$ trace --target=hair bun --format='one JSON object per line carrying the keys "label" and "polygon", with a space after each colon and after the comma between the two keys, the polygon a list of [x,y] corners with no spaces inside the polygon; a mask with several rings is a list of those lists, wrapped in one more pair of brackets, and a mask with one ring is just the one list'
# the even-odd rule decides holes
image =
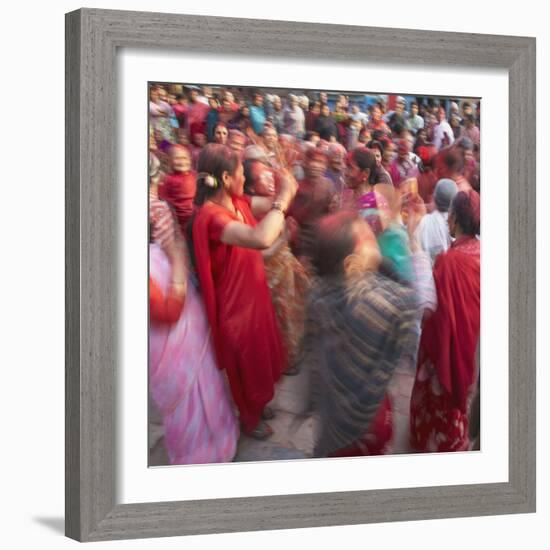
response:
{"label": "hair bun", "polygon": [[212,175],[208,173],[204,172],[203,172],[198,175],[198,179],[202,179],[203,183],[208,187],[212,188],[216,188],[217,186],[217,179]]}

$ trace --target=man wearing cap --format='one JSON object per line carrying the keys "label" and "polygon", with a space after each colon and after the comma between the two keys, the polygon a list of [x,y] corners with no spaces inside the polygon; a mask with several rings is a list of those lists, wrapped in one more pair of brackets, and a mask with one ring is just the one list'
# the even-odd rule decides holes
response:
{"label": "man wearing cap", "polygon": [[438,254],[447,250],[451,244],[451,238],[447,221],[448,219],[448,211],[452,200],[458,191],[456,183],[450,179],[440,179],[435,187],[434,196],[435,210],[422,218],[417,229],[418,238],[422,247],[429,255],[433,265]]}

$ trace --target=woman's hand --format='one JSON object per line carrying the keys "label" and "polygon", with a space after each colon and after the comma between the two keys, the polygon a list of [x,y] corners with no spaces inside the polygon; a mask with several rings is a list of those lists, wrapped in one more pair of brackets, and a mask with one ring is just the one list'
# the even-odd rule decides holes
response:
{"label": "woman's hand", "polygon": [[407,229],[410,243],[411,251],[416,252],[421,248],[417,238],[417,228],[422,218],[426,213],[426,207],[422,199],[419,195],[411,194],[407,194],[403,196],[404,203],[406,204],[407,218]]}
{"label": "woman's hand", "polygon": [[170,287],[170,294],[175,298],[182,300],[185,298],[187,288],[187,284],[185,280],[181,281],[172,281]]}
{"label": "woman's hand", "polygon": [[284,203],[285,209],[290,203],[296,194],[298,187],[298,185],[293,175],[287,170],[281,170],[278,174],[277,189],[278,187],[278,195],[277,199]]}

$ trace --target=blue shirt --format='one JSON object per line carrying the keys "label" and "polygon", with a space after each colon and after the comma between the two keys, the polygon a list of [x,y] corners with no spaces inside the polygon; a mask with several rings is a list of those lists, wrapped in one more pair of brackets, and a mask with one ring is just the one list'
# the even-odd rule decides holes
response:
{"label": "blue shirt", "polygon": [[259,135],[263,132],[263,128],[266,120],[265,112],[263,106],[259,106],[251,105],[249,109],[250,111],[250,116],[252,127],[255,133]]}

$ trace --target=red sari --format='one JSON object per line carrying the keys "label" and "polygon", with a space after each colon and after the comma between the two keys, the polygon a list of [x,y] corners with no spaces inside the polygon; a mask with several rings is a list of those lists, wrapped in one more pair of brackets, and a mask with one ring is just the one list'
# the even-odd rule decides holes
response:
{"label": "red sari", "polygon": [[[258,250],[221,243],[221,236],[226,224],[232,221],[241,221],[236,215],[219,205],[207,202],[197,211],[192,230],[196,265],[203,297],[220,367],[226,370],[234,401],[239,411],[241,423],[246,434],[255,429],[260,421],[262,411],[274,394],[274,385],[287,366],[287,353],[282,341],[265,274],[263,258]],[[257,223],[249,207],[250,199],[233,197],[233,203],[247,225],[253,226]]]}
{"label": "red sari", "polygon": [[434,266],[434,277],[438,301],[437,311],[424,323],[420,344],[417,371],[411,399],[411,444],[414,449],[425,452],[469,451],[470,443],[468,430],[470,405],[477,390],[478,366],[476,360],[476,352],[479,339],[480,323],[480,241],[474,237],[463,236],[457,239],[448,251],[439,255]]}

